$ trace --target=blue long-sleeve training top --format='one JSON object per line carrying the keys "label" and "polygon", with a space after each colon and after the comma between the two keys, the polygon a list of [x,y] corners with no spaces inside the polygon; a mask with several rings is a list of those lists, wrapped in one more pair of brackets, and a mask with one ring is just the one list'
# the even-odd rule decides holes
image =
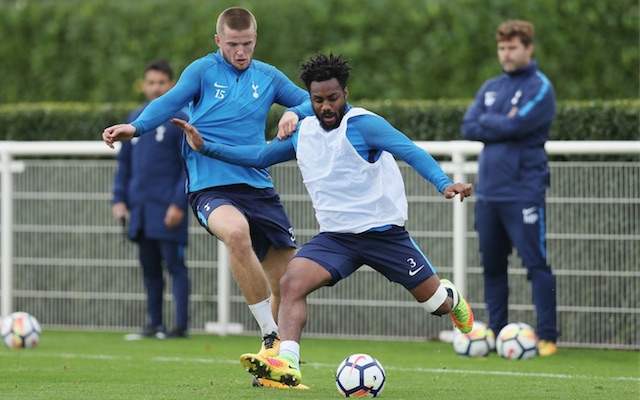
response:
{"label": "blue long-sleeve training top", "polygon": [[[351,118],[348,122],[346,134],[349,141],[364,159],[372,162],[378,159],[382,151],[386,151],[403,160],[413,167],[421,176],[431,182],[441,194],[447,186],[453,183],[431,155],[416,145],[405,135],[394,127],[382,117],[375,115],[362,115]],[[240,146],[228,146],[218,143],[205,141],[200,153],[232,163],[260,168],[264,168],[277,163],[295,159],[296,155],[298,133],[297,130],[289,140],[273,140],[268,145]]]}
{"label": "blue long-sleeve training top", "polygon": [[[207,55],[193,62],[185,69],[174,88],[151,103],[132,124],[138,133],[147,132],[171,118],[177,111],[188,105],[190,109],[190,124],[196,127],[207,141],[232,145],[260,145],[266,143],[264,132],[269,111],[274,103],[289,107],[299,106],[306,102],[307,107],[297,107],[298,115],[300,109],[307,109],[308,115],[312,113],[307,92],[296,85],[275,67],[253,59],[247,70],[239,71],[226,61],[219,52]],[[234,165],[196,153],[185,143],[182,148],[182,153],[187,169],[188,176],[187,191],[192,192],[211,187],[235,184],[247,184],[257,188],[274,187],[267,168],[248,168],[244,166]]]}

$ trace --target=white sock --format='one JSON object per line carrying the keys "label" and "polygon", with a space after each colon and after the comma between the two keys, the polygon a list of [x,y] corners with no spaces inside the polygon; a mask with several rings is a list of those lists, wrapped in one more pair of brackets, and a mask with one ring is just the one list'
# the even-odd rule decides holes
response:
{"label": "white sock", "polygon": [[282,355],[286,354],[294,357],[295,361],[299,363],[300,357],[300,344],[292,340],[286,340],[281,342],[279,354]]}
{"label": "white sock", "polygon": [[260,302],[248,306],[258,324],[259,324],[263,337],[273,332],[279,333],[277,325],[273,317],[271,309],[270,304],[269,298],[268,298]]}

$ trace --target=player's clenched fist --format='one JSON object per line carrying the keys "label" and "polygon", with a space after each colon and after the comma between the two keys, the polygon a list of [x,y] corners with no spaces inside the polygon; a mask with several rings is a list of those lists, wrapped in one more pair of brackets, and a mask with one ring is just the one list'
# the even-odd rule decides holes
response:
{"label": "player's clenched fist", "polygon": [[132,125],[128,124],[118,124],[107,128],[103,131],[102,136],[103,140],[109,147],[114,148],[113,144],[117,141],[124,141],[129,140],[133,137],[136,132],[136,128]]}

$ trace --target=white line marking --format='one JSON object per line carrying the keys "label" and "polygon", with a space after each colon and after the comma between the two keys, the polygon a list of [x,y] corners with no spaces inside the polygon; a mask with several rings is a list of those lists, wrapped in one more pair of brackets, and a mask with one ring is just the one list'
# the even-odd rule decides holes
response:
{"label": "white line marking", "polygon": [[[563,379],[592,379],[619,380],[640,381],[640,377],[607,377],[583,375],[556,374],[544,373],[528,373],[505,371],[462,370],[444,369],[433,369],[417,367],[416,368],[389,366],[385,365],[383,369],[404,372],[446,373],[485,375],[495,375],[508,376],[539,377]],[[179,362],[186,363],[190,362],[215,364],[236,364],[240,362],[234,360],[222,360],[191,358],[186,359],[179,357],[153,357],[152,361],[169,362]],[[322,363],[306,363],[302,365],[317,368],[335,368],[337,365]]]}
{"label": "white line marking", "polygon": [[[385,370],[406,372],[443,373],[485,375],[526,377],[537,377],[563,379],[607,380],[620,381],[635,381],[640,382],[640,377],[609,377],[582,375],[539,373],[531,373],[503,371],[465,370],[423,368],[419,367],[414,368],[390,366],[384,365]],[[35,357],[43,357],[73,359],[73,358],[82,359],[117,360],[129,360],[133,357],[126,357],[95,354],[78,354],[64,353],[52,354],[34,353],[28,354],[22,356]],[[213,364],[239,364],[239,360],[228,360],[201,358],[167,357],[151,357],[150,361],[161,362],[192,363]],[[336,365],[324,363],[304,363],[304,367],[311,367],[316,369],[323,368],[335,368],[337,364]],[[0,356],[9,355],[7,352],[0,352]]]}

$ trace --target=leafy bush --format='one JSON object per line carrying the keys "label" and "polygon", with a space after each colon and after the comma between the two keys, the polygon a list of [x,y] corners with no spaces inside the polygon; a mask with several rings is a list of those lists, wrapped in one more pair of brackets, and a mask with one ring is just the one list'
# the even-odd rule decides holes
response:
{"label": "leafy bush", "polygon": [[216,18],[223,9],[240,3],[252,10],[258,19],[259,37],[255,57],[278,67],[294,81],[299,83],[299,63],[319,51],[343,53],[354,68],[350,89],[353,99],[418,99],[471,98],[484,80],[500,73],[494,38],[496,26],[508,17],[532,20],[536,26],[536,56],[542,70],[553,82],[559,99],[602,99],[637,98],[639,85],[639,6],[637,0],[597,1],[573,0],[542,0],[530,1],[494,0],[487,2],[464,0],[335,0],[313,1],[285,0],[192,0],[180,2],[170,0],[108,1],[66,0],[62,1],[3,1],[0,6],[0,74],[3,78],[0,93],[1,103],[64,101],[116,102],[142,100],[136,84],[147,61],[157,58],[167,58],[177,72],[182,71],[191,61],[217,49],[213,40]]}
{"label": "leafy bush", "polygon": [[[0,126],[4,126],[2,140],[100,140],[103,129],[108,126],[122,122],[137,105],[136,103],[21,103],[0,105]],[[637,140],[640,129],[640,100],[617,100],[613,101],[574,101],[558,102],[557,115],[553,125],[551,136],[552,140]],[[361,100],[352,104],[364,107],[384,117],[393,125],[414,140],[460,140],[460,124],[470,100],[413,100],[391,101]],[[271,111],[266,130],[266,137],[271,139],[277,131],[277,122],[283,110],[282,106],[274,106]]]}

